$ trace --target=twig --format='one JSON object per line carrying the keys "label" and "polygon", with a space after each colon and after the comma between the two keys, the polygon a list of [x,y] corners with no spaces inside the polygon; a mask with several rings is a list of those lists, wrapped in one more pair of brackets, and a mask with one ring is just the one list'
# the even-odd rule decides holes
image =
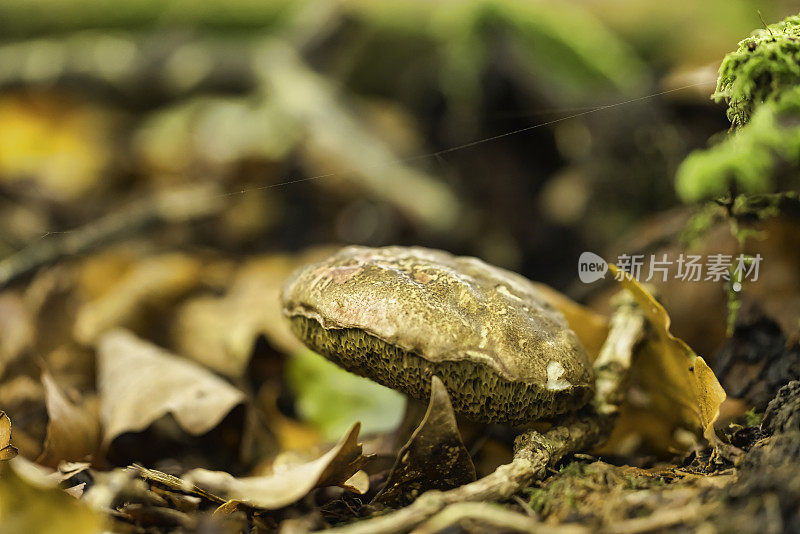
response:
{"label": "twig", "polygon": [[507,509],[497,505],[485,503],[456,503],[443,510],[412,531],[412,534],[434,534],[442,531],[463,521],[475,522],[482,526],[492,526],[494,531],[513,532],[559,534],[588,534],[588,529],[577,525],[563,526],[556,526],[546,525],[534,518]]}
{"label": "twig", "polygon": [[209,186],[193,186],[161,192],[153,196],[133,203],[114,213],[72,231],[47,235],[41,240],[0,261],[0,289],[17,278],[43,266],[50,264],[63,257],[84,253],[95,247],[126,235],[130,235],[140,229],[154,223],[170,223],[187,221],[211,215],[219,211],[222,206],[221,197]]}
{"label": "twig", "polygon": [[608,337],[595,364],[597,387],[592,405],[576,416],[544,433],[531,430],[517,436],[513,461],[499,467],[491,474],[476,481],[448,491],[428,491],[408,506],[390,513],[329,530],[330,534],[390,534],[410,531],[447,507],[457,503],[506,500],[536,480],[544,478],[548,467],[556,463],[565,455],[571,452],[595,446],[607,438],[613,426],[631,362],[631,353],[644,332],[645,320],[630,298],[624,294],[619,297]]}
{"label": "twig", "polygon": [[648,532],[660,531],[668,527],[683,523],[699,521],[708,516],[715,508],[715,504],[703,505],[694,502],[682,507],[657,510],[647,517],[624,520],[603,528],[601,532],[605,534],[640,534]]}

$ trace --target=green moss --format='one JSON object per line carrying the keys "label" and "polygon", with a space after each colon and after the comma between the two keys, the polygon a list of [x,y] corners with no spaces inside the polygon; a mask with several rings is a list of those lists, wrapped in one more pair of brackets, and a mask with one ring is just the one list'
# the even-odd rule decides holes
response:
{"label": "green moss", "polygon": [[760,425],[763,418],[764,413],[759,413],[755,411],[755,408],[752,408],[745,413],[746,422],[747,426],[751,427]]}
{"label": "green moss", "polygon": [[418,399],[427,399],[430,394],[430,382],[433,375],[440,377],[450,395],[454,410],[474,420],[521,425],[540,419],[571,412],[585,405],[591,395],[591,388],[580,387],[552,392],[536,385],[505,380],[487,366],[461,361],[431,362],[412,352],[406,351],[357,329],[325,329],[317,321],[301,316],[291,317],[292,330],[310,348],[345,369]]}
{"label": "green moss", "polygon": [[676,190],[683,201],[690,202],[720,196],[733,189],[740,193],[767,193],[775,190],[781,178],[797,179],[796,167],[800,164],[800,86],[787,90],[773,100],[758,107],[746,125],[732,132],[723,140],[709,149],[695,151],[686,158],[679,168],[676,177]]}
{"label": "green moss", "polygon": [[788,174],[796,181],[796,168],[800,163],[800,16],[793,16],[755,32],[740,42],[737,49],[726,56],[720,67],[716,90],[711,98],[728,103],[727,114],[732,124],[732,130],[709,149],[695,151],[687,157],[676,173],[676,187],[679,197],[687,203],[723,195],[730,191],[737,193],[766,193],[778,190],[780,180]]}
{"label": "green moss", "polygon": [[552,498],[553,498],[550,492],[542,488],[531,488],[527,490],[529,497],[528,503],[532,510],[533,510],[538,514],[543,514]]}
{"label": "green moss", "polygon": [[775,194],[753,195],[739,195],[734,201],[731,212],[736,219],[755,220],[763,220],[779,216],[783,213],[793,212],[797,212],[800,205],[800,194],[793,191],[788,191]]}
{"label": "green moss", "polygon": [[[597,513],[598,496],[613,491],[625,492],[614,498],[622,500],[626,497],[625,493],[664,487],[667,483],[662,477],[649,476],[645,472],[626,467],[616,467],[600,462],[590,464],[574,461],[562,466],[558,473],[537,487],[527,488],[528,506],[543,518],[554,516],[562,520],[574,514],[589,516]],[[649,515],[649,509],[634,507],[631,513]]]}
{"label": "green moss", "polygon": [[763,104],[777,99],[786,91],[800,84],[800,16],[791,16],[780,22],[756,31],[749,37],[740,42],[737,50],[728,54],[720,66],[717,87],[712,97],[717,101],[725,101],[728,105],[727,114],[734,127],[740,127],[749,122],[756,108]]}
{"label": "green moss", "polygon": [[683,229],[679,237],[679,241],[684,248],[689,249],[694,248],[713,226],[718,222],[723,219],[724,213],[720,207],[713,203],[708,203],[701,206],[689,219]]}

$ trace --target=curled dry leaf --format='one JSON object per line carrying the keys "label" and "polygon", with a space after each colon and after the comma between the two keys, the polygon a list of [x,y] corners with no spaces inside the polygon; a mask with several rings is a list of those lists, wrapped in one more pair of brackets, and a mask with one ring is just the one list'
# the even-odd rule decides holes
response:
{"label": "curled dry leaf", "polygon": [[645,390],[649,400],[649,417],[659,419],[675,428],[682,426],[701,431],[712,444],[719,443],[713,425],[719,414],[719,407],[727,396],[713,372],[701,357],[697,356],[687,344],[669,332],[670,319],[665,309],[630,275],[611,265],[610,270],[614,275],[622,274],[621,285],[630,292],[651,325],[650,333],[634,363],[634,377]]}
{"label": "curled dry leaf", "polygon": [[360,470],[340,485],[342,487],[354,493],[360,494],[364,494],[368,491],[370,486],[369,481],[369,474],[362,470]]}
{"label": "curled dry leaf", "polygon": [[200,435],[216,427],[232,408],[244,401],[244,394],[212,373],[187,360],[140,339],[129,332],[117,329],[102,335],[98,347],[98,383],[101,403],[100,414],[104,429],[103,443],[108,444],[117,436],[125,432],[142,431],[160,417],[170,413],[184,430],[193,435]]}
{"label": "curled dry leaf", "polygon": [[87,302],[78,310],[74,327],[75,338],[83,343],[92,344],[107,330],[116,327],[138,328],[145,319],[146,314],[156,308],[167,305],[193,288],[200,282],[201,264],[198,260],[182,254],[166,254],[145,259],[118,272],[119,276],[103,294]]}
{"label": "curled dry leaf", "polygon": [[5,412],[0,411],[0,461],[9,460],[15,457],[18,452],[16,448],[11,445],[11,423],[10,419]]}
{"label": "curled dry leaf", "polygon": [[425,415],[407,443],[399,451],[397,460],[386,483],[373,502],[395,507],[405,506],[428,489],[448,490],[476,480],[476,472],[471,458],[461,439],[447,390],[440,379],[434,375],[432,382],[432,391],[428,407]]}
{"label": "curled dry leaf", "polygon": [[75,403],[71,401],[49,372],[45,371],[42,374],[42,382],[45,393],[45,402],[49,420],[47,427],[47,432],[43,451],[37,461],[45,466],[57,467],[61,461],[76,461],[83,460],[92,455],[98,450],[100,442],[100,427],[96,404],[89,401]]}
{"label": "curled dry leaf", "polygon": [[345,437],[327,453],[313,461],[289,467],[268,476],[260,476],[237,478],[225,472],[196,469],[189,472],[183,477],[186,482],[227,500],[241,502],[253,507],[265,509],[278,509],[289,505],[301,499],[313,489],[319,487],[339,486],[347,488],[354,487],[361,492],[365,491],[363,477],[354,477],[369,458],[362,454],[362,446],[358,441],[360,423],[355,423]]}

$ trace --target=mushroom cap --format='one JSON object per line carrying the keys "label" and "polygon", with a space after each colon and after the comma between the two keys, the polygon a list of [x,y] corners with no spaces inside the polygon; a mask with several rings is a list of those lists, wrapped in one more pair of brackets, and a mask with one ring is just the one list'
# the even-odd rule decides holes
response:
{"label": "mushroom cap", "polygon": [[569,412],[584,406],[593,392],[593,373],[588,355],[560,312],[544,300],[530,280],[472,257],[458,257],[442,251],[416,247],[393,247],[373,248],[349,246],[322,261],[296,270],[286,282],[282,294],[283,312],[291,322],[293,331],[307,346],[346,369],[419,399],[428,398],[432,373],[440,377],[447,388],[455,410],[477,421],[520,424]]}

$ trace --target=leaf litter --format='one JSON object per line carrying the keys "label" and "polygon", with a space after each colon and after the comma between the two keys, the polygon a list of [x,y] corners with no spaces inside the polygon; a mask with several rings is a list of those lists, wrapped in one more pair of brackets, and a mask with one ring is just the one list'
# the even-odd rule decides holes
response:
{"label": "leaf litter", "polygon": [[[222,235],[247,248],[279,219],[282,206],[261,171],[295,150],[313,175],[334,169],[340,176],[333,186],[318,186],[320,196],[376,196],[403,216],[391,220],[408,240],[404,217],[427,232],[452,231],[461,207],[448,185],[425,172],[397,160],[383,143],[376,143],[360,113],[349,110],[334,87],[280,40],[245,42],[254,57],[274,59],[272,72],[259,63],[252,73],[263,85],[252,96],[202,100],[197,106],[168,105],[146,116],[189,114],[192,147],[198,154],[160,150],[164,164],[146,185],[161,187],[199,169],[214,183],[237,191],[253,184],[251,207],[264,213],[252,230],[235,232],[238,213],[226,213],[198,250],[179,224],[95,255],[81,247],[53,269],[39,270],[25,291],[5,290],[0,296],[0,404],[15,420],[0,412],[0,520],[23,530],[81,533],[111,529],[122,532],[220,531],[224,532],[313,529],[344,523],[374,510],[362,505],[381,491],[402,493],[398,507],[441,482],[426,467],[452,465],[430,450],[445,441],[458,451],[450,488],[474,479],[470,457],[493,448],[509,456],[513,431],[463,425],[471,439],[462,438],[444,398],[433,394],[427,413],[404,448],[383,453],[394,460],[395,469],[369,461],[357,441],[356,410],[347,415],[350,404],[362,409],[365,424],[386,413],[374,390],[356,387],[325,370],[305,391],[297,387],[308,367],[297,366],[299,346],[287,331],[273,300],[286,274],[305,257],[301,254],[220,257],[204,248]],[[643,343],[636,388],[639,423],[656,426],[665,438],[662,452],[692,452],[665,465],[633,454],[625,458],[648,467],[619,466],[584,455],[570,456],[542,486],[501,505],[485,504],[456,507],[419,531],[474,527],[536,530],[545,520],[551,531],[565,530],[578,520],[612,531],[633,532],[701,521],[711,513],[702,493],[727,492],[732,467],[696,440],[702,434],[720,448],[724,438],[745,450],[743,473],[752,486],[770,489],[763,502],[745,506],[762,525],[774,526],[775,513],[797,504],[768,481],[792,475],[791,462],[761,471],[767,446],[789,459],[796,420],[774,415],[795,401],[792,392],[782,391],[761,425],[713,431],[725,395],[707,365],[669,331],[669,317],[652,298],[633,283],[629,288],[650,318],[651,336]],[[78,165],[54,165],[21,173],[15,165],[48,162],[47,158],[11,159],[11,194],[30,199],[42,221],[21,232],[10,225],[11,236],[24,243],[53,228],[40,201],[63,202],[96,184],[108,162],[109,124],[94,107],[78,106],[54,137]],[[584,15],[577,44],[567,37],[559,12],[540,7],[522,9],[497,1],[488,12],[480,2],[433,25],[452,26],[460,16],[480,23],[486,16],[537,27],[531,33],[554,37],[558,47],[575,48],[584,59],[597,49],[616,51],[612,62],[587,61],[583,69],[622,82],[613,62],[626,64],[619,72],[638,73],[641,65],[614,36]],[[128,438],[144,454],[167,437],[195,445],[194,436],[210,438],[211,448],[196,451],[190,461],[171,450],[129,470],[105,456],[110,445]],[[230,450],[226,436],[243,433],[241,426],[224,424],[241,405],[270,433],[254,455],[235,449],[225,471],[190,470]],[[460,70],[463,85],[444,92],[455,102],[477,84],[483,50],[475,34],[459,35],[455,26],[448,30],[463,41],[445,53],[449,74]],[[2,104],[15,115],[11,130],[25,133],[28,122],[39,140],[53,137],[35,107],[65,112],[57,91],[30,99],[5,99]],[[553,294],[553,298],[591,353],[597,354],[607,332],[608,318]],[[235,108],[235,129],[278,148],[241,151],[226,133],[194,134]],[[266,111],[276,114],[276,101],[288,110],[290,126],[266,135],[256,125]],[[148,58],[140,37],[114,36],[106,43],[131,45],[138,60]],[[384,23],[392,27],[429,27],[423,11],[420,19],[392,15]],[[146,137],[149,120],[133,132],[153,149],[172,136]],[[76,42],[69,36],[46,41],[73,55]],[[318,459],[309,461],[333,434],[346,436]],[[481,52],[459,68],[459,52],[474,46]],[[748,497],[730,490],[723,498],[739,504]],[[356,144],[337,134],[344,128],[356,131]],[[364,447],[373,449],[382,436],[367,436]],[[238,167],[258,181],[238,181]],[[464,115],[475,114],[465,99],[458,107]],[[302,409],[325,386],[315,408]],[[33,180],[37,190],[30,194],[19,186]],[[530,46],[517,42],[517,51],[527,58]],[[384,420],[385,427],[369,426],[382,435],[393,423]],[[637,429],[620,425],[625,439]],[[396,184],[410,181],[417,186],[399,190]],[[676,437],[685,428],[691,431],[690,440]],[[23,458],[50,466],[44,472]],[[619,462],[618,447],[605,460]],[[106,192],[116,192],[113,172]],[[334,406],[343,389],[350,398]],[[189,44],[212,49],[204,39]],[[248,202],[230,202],[236,212]],[[355,192],[335,191],[348,183]],[[556,79],[568,72],[551,68]],[[174,213],[170,223],[186,222]],[[337,425],[321,426],[326,416]],[[304,451],[285,451],[302,443]],[[85,42],[107,37],[86,35]],[[298,100],[297,87],[308,100]]]}

